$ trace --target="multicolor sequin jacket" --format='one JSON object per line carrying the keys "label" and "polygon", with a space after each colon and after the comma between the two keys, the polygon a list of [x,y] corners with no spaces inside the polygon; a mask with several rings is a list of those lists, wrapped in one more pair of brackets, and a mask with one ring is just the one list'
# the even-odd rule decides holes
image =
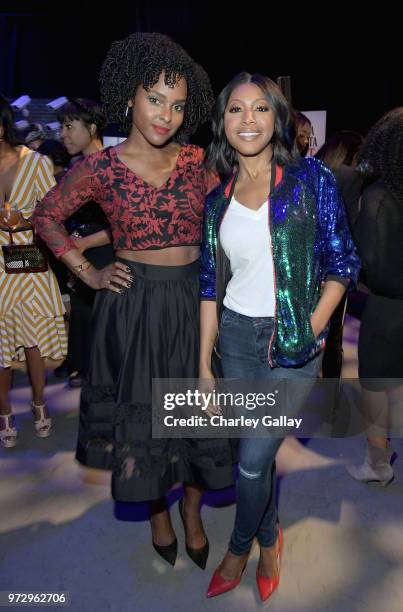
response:
{"label": "multicolor sequin jacket", "polygon": [[[282,168],[282,176],[269,196],[269,225],[271,234],[276,296],[275,329],[268,347],[268,361],[271,366],[291,366],[305,363],[323,348],[327,332],[326,328],[316,339],[311,326],[310,318],[320,298],[321,285],[324,280],[338,280],[351,288],[355,286],[359,269],[359,262],[348,226],[344,205],[339,195],[333,173],[315,158],[306,158]],[[216,300],[219,317],[221,312],[227,284],[231,276],[230,263],[221,246],[219,239],[220,225],[231,199],[236,180],[236,175],[214,189],[207,197],[205,206],[200,279],[202,300]]]}

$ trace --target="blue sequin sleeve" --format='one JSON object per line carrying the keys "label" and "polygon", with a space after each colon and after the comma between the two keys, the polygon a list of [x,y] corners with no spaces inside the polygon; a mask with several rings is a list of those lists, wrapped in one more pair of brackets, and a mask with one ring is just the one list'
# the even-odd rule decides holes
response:
{"label": "blue sequin sleeve", "polygon": [[204,208],[203,227],[201,250],[200,277],[200,294],[201,300],[216,300],[216,256],[215,239],[211,211],[211,204],[214,198],[213,191],[206,199],[206,203]]}
{"label": "blue sequin sleeve", "polygon": [[352,290],[356,287],[360,264],[356,249],[350,232],[344,203],[337,187],[335,178],[331,171],[321,164],[318,174],[318,210],[321,233],[323,264],[323,280],[330,277],[334,279],[338,277],[346,278],[350,280],[348,288]]}

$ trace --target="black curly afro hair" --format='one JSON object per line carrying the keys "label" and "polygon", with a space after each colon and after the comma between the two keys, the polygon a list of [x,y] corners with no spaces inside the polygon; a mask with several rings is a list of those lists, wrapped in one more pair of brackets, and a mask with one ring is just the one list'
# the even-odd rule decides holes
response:
{"label": "black curly afro hair", "polygon": [[403,204],[403,107],[399,107],[388,112],[370,129],[362,147],[358,155],[358,169],[369,178],[381,178],[387,186],[398,198]]}
{"label": "black curly afro hair", "polygon": [[113,43],[102,66],[100,76],[100,85],[101,97],[104,108],[110,122],[119,124],[124,134],[128,134],[131,128],[131,113],[125,114],[128,100],[133,98],[139,85],[149,89],[153,87],[164,70],[166,85],[173,85],[182,77],[186,79],[188,92],[183,124],[175,136],[175,141],[184,142],[196,131],[199,126],[209,119],[213,100],[213,93],[208,76],[202,67],[195,62],[182,47],[163,34],[136,32],[124,39]]}

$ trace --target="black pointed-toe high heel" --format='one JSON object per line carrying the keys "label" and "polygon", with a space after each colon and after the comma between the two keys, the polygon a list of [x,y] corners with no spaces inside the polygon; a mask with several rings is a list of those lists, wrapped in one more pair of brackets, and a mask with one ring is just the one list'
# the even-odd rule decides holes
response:
{"label": "black pointed-toe high heel", "polygon": [[[171,544],[167,545],[160,545],[156,544],[152,537],[152,543],[155,550],[161,557],[171,565],[174,566],[176,561],[178,548],[178,543],[176,537],[174,533],[174,539]],[[154,500],[150,502],[150,527],[151,525],[151,518],[155,515],[165,512],[167,512],[167,507],[165,498],[159,498],[161,499]],[[168,516],[169,519],[169,513]]]}
{"label": "black pointed-toe high heel", "polygon": [[[186,551],[188,555],[197,566],[204,570],[205,569],[209,553],[209,542],[206,535],[206,543],[203,547],[195,549],[190,547],[186,544]],[[184,528],[186,537],[186,527],[183,510],[183,498],[181,498],[178,505],[180,515]]]}
{"label": "black pointed-toe high heel", "polygon": [[171,544],[164,546],[157,545],[152,539],[153,546],[156,552],[166,561],[174,567],[176,561],[178,545],[176,537],[175,539]]}

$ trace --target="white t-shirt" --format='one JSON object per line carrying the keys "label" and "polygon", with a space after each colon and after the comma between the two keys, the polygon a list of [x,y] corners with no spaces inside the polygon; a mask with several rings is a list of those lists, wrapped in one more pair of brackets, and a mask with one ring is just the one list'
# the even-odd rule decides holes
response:
{"label": "white t-shirt", "polygon": [[223,305],[236,312],[251,317],[273,317],[275,313],[275,288],[271,238],[269,227],[269,209],[267,200],[256,212],[239,203],[233,196],[220,228],[220,241],[226,255],[230,261],[232,276],[227,286]]}

